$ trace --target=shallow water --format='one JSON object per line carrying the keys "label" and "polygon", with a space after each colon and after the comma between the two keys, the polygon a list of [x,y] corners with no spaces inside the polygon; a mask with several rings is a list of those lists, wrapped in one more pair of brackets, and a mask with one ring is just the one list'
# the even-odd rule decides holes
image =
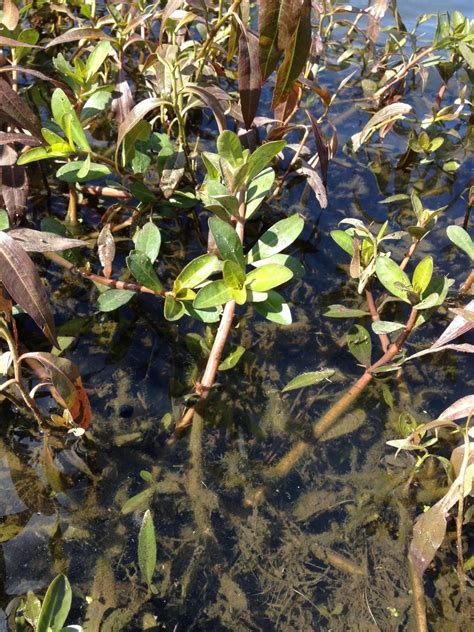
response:
{"label": "shallow water", "polygon": [[[272,222],[295,210],[304,215],[307,225],[294,250],[305,267],[305,277],[291,287],[293,326],[280,328],[243,309],[233,340],[248,349],[237,369],[221,375],[202,424],[198,417],[190,434],[169,447],[165,414],[178,411],[200,370],[185,345],[185,335],[191,331],[189,323],[170,324],[164,321],[152,298],[143,297],[115,315],[93,313],[89,299],[96,294],[91,285],[73,283],[55,297],[64,325],[61,334],[82,332],[67,355],[77,364],[90,394],[95,416],[93,430],[83,442],[52,435],[47,446],[40,434],[32,434],[30,422],[1,409],[4,419],[0,433],[1,524],[0,607],[31,590],[41,593],[57,573],[66,572],[75,593],[72,619],[86,623],[86,630],[299,630],[406,630],[411,602],[405,556],[415,503],[394,492],[405,482],[411,459],[392,460],[394,451],[384,443],[397,435],[397,417],[402,410],[414,413],[419,420],[430,420],[457,398],[472,392],[473,380],[467,355],[437,354],[409,364],[400,380],[389,376],[386,383],[394,398],[393,410],[384,404],[380,386],[372,385],[340,423],[340,437],[317,444],[282,482],[269,486],[261,497],[262,472],[310,430],[313,421],[361,371],[343,345],[349,323],[322,317],[328,304],[357,302],[357,292],[340,263],[343,259],[328,235],[342,218],[357,214],[369,222],[407,225],[402,211],[378,202],[407,186],[408,177],[434,191],[429,207],[450,206],[437,225],[438,238],[421,245],[420,254],[449,253],[451,275],[459,283],[465,276],[465,259],[456,254],[445,236],[445,227],[464,216],[472,163],[465,162],[455,177],[419,164],[409,175],[393,169],[393,154],[400,152],[404,142],[391,133],[383,143],[373,143],[369,152],[351,156],[340,151],[329,169],[329,207],[322,212],[309,189],[297,182],[270,208]],[[431,600],[428,614],[434,630],[467,629],[468,611],[474,602],[471,587],[461,604],[453,574],[428,571],[426,588]],[[137,536],[144,507],[153,509],[159,560],[154,582],[158,593],[149,598],[140,580],[137,565]],[[341,146],[367,116],[350,105],[362,95],[348,92],[333,114]],[[280,388],[299,372],[334,367],[337,375],[321,387],[283,395]],[[163,275],[171,274],[182,249],[177,228],[165,220]],[[412,338],[409,348],[416,352],[438,335],[450,321],[447,312]],[[399,10],[407,23],[417,14],[446,4],[398,2]],[[144,502],[125,517],[120,511],[126,501],[139,492],[145,492]],[[421,94],[412,95],[414,107],[430,102],[437,80]],[[431,503],[429,486],[415,491],[421,503]],[[438,559],[452,564],[454,548],[446,547]],[[51,265],[49,274],[58,281],[62,274]],[[151,473],[151,485],[139,475],[143,470]],[[60,200],[53,209],[60,216],[65,212]],[[190,222],[187,239],[197,239]]]}

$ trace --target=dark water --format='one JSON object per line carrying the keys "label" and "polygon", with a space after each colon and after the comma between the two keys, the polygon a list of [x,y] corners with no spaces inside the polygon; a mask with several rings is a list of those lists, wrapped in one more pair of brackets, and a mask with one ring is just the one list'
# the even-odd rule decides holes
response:
{"label": "dark water", "polygon": [[[297,181],[266,209],[258,228],[296,211],[305,216],[305,230],[292,250],[305,267],[305,276],[287,290],[295,324],[285,329],[263,320],[250,309],[242,309],[232,341],[246,347],[244,358],[234,371],[222,374],[203,421],[195,423],[191,434],[168,447],[167,412],[177,416],[200,371],[186,347],[185,334],[203,329],[186,322],[168,324],[153,298],[141,298],[112,316],[94,312],[95,288],[75,281],[55,293],[56,313],[64,322],[61,335],[80,335],[67,354],[79,367],[95,413],[93,432],[84,441],[53,435],[46,454],[42,437],[32,432],[30,423],[3,407],[0,443],[2,494],[0,501],[0,580],[2,608],[31,589],[41,594],[56,573],[67,572],[75,598],[70,623],[87,621],[86,630],[406,630],[411,602],[405,556],[412,520],[423,504],[431,504],[430,488],[421,486],[404,499],[396,491],[406,480],[413,461],[401,458],[395,463],[386,441],[399,436],[397,421],[401,411],[413,413],[419,421],[432,419],[457,398],[472,392],[473,381],[467,355],[439,354],[406,365],[402,378],[387,377],[385,383],[394,398],[393,411],[385,404],[380,383],[370,387],[344,419],[341,436],[314,446],[285,479],[267,487],[264,501],[258,502],[265,470],[311,429],[312,422],[361,373],[343,343],[350,324],[322,316],[329,303],[360,304],[357,292],[341,263],[347,263],[328,235],[343,217],[354,216],[380,225],[388,218],[393,228],[409,225],[407,207],[379,204],[382,199],[415,186],[429,192],[429,208],[449,206],[437,223],[435,235],[423,242],[417,255],[434,254],[438,273],[449,272],[458,285],[466,274],[466,258],[455,251],[445,237],[445,227],[464,218],[473,163],[460,156],[463,166],[453,177],[430,165],[416,165],[409,174],[394,168],[405,141],[393,133],[354,156],[339,151],[329,170],[329,207],[322,212],[307,186]],[[442,550],[435,567],[426,577],[430,621],[436,630],[465,629],[472,592],[460,606],[455,575],[447,571],[454,561],[452,544]],[[149,598],[138,575],[137,540],[143,508],[152,508],[157,535],[158,564],[154,578],[157,594]],[[349,88],[332,113],[340,148],[368,119],[356,102],[363,96]],[[164,219],[163,278],[171,278],[188,244],[179,243],[184,230]],[[280,388],[298,373],[326,367],[338,370],[330,384],[282,396]],[[410,340],[410,352],[424,348],[445,328],[450,318],[445,310]],[[138,509],[125,516],[120,511],[127,499],[151,487],[139,474],[144,470],[151,473],[153,489]],[[410,103],[425,111],[440,84],[434,74],[424,93],[411,94]],[[413,11],[436,10],[432,2],[408,6],[398,5],[408,23]],[[195,228],[191,221],[184,232],[199,252]],[[52,287],[58,286],[63,274],[51,265]],[[59,201],[54,211],[60,216],[65,212]],[[341,78],[327,73],[328,84]]]}

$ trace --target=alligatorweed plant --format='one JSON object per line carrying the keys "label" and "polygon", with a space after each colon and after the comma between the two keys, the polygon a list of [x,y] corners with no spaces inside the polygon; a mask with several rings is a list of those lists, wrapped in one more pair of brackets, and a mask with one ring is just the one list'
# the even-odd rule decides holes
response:
{"label": "alligatorweed plant", "polygon": [[[230,343],[230,334],[242,314],[265,318],[278,326],[292,325],[291,293],[305,272],[295,252],[309,212],[303,206],[280,217],[273,212],[272,201],[303,180],[326,213],[331,213],[330,165],[338,150],[337,115],[356,105],[365,120],[343,147],[344,153],[368,166],[378,184],[389,220],[372,222],[372,209],[345,210],[345,218],[330,232],[354,292],[347,305],[330,304],[325,316],[349,321],[344,343],[363,371],[312,426],[315,440],[327,434],[368,387],[375,383],[386,403],[391,403],[391,375],[401,375],[407,363],[424,355],[446,351],[472,352],[472,345],[451,341],[472,329],[472,304],[464,302],[472,286],[472,270],[466,271],[461,288],[449,277],[442,254],[423,254],[428,243],[437,246],[439,219],[449,224],[448,238],[473,261],[473,246],[468,231],[473,192],[468,184],[460,194],[468,199],[462,227],[449,218],[449,208],[430,201],[451,185],[472,145],[472,96],[469,89],[474,63],[472,22],[460,13],[421,16],[409,31],[395,3],[373,2],[365,9],[329,2],[266,0],[255,4],[242,0],[99,3],[78,0],[67,4],[4,2],[0,33],[4,64],[0,69],[1,191],[5,210],[0,212],[0,393],[18,407],[26,406],[47,434],[59,425],[80,435],[91,425],[91,407],[77,368],[64,355],[73,338],[57,335],[51,297],[43,284],[60,270],[60,286],[94,284],[91,311],[111,320],[148,294],[155,299],[155,310],[175,333],[182,324],[195,328],[186,339],[205,362],[185,407],[168,420],[174,441],[202,410],[219,372],[233,369],[246,354],[246,347]],[[451,491],[423,515],[423,534],[437,532],[429,552],[420,543],[420,521],[416,522],[412,561],[420,575],[444,538],[446,514],[458,503],[460,515],[472,475],[470,429],[472,396],[455,403],[432,424],[405,423],[391,445],[421,453],[407,479],[411,482],[432,457],[446,466]],[[146,512],[139,535],[139,569],[150,599],[156,562],[155,534],[150,512]],[[413,354],[408,348],[415,335],[447,308],[454,314],[453,325],[438,341]],[[461,466],[457,450],[453,472],[435,452],[444,437],[435,435],[441,427],[453,430],[464,440]],[[299,440],[277,464],[264,469],[265,482],[285,476],[309,449],[309,440]],[[285,386],[285,392],[331,379],[335,369],[317,365]],[[25,311],[55,349],[51,351],[16,325]],[[145,475],[150,487],[122,507],[127,514],[150,501],[157,485]],[[202,418],[199,414],[191,437],[194,472],[198,472]],[[30,595],[23,617],[30,627],[40,626],[39,603]],[[412,92],[430,81],[438,82],[433,101],[415,102]],[[412,576],[419,627],[422,631],[422,591],[415,571]],[[432,41],[425,41],[424,25],[434,18],[437,24]],[[42,208],[53,198],[57,203],[52,216]],[[380,21],[388,10],[394,18],[390,26]],[[68,593],[65,578],[54,581]],[[40,399],[46,387],[54,399]],[[468,418],[465,429],[452,423]],[[358,207],[358,191],[353,191],[353,207]],[[396,173],[394,191],[390,187],[390,174]]]}

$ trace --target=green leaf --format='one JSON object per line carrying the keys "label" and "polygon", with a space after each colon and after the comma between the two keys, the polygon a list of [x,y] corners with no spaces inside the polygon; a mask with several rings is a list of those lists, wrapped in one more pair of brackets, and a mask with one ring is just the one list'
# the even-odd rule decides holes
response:
{"label": "green leaf", "polygon": [[220,263],[217,257],[211,254],[205,254],[198,257],[186,265],[175,280],[175,285],[178,289],[185,288],[193,288],[204,282],[210,275],[220,269]]}
{"label": "green leaf", "polygon": [[123,505],[121,509],[121,513],[125,515],[129,514],[133,512],[141,509],[147,505],[154,494],[154,489],[150,487],[139,493],[134,495],[128,499]]}
{"label": "green leaf", "polygon": [[25,165],[40,160],[51,158],[67,158],[71,152],[69,145],[65,143],[54,145],[55,148],[61,146],[61,150],[50,150],[43,147],[34,147],[19,156],[16,164],[21,165]]}
{"label": "green leaf", "polygon": [[218,136],[217,143],[217,148],[219,156],[227,160],[232,167],[239,167],[243,160],[242,146],[238,136],[232,131],[225,130]]}
{"label": "green leaf", "polygon": [[298,238],[304,227],[304,221],[301,216],[295,214],[274,224],[270,229],[263,234],[247,255],[247,262],[251,263],[258,260],[264,259],[280,252],[289,246]]}
{"label": "green leaf", "polygon": [[86,65],[86,69],[85,78],[86,82],[90,82],[95,76],[106,59],[113,51],[112,47],[108,41],[101,41],[94,49],[87,59]]}
{"label": "green leaf", "polygon": [[352,257],[354,256],[353,238],[348,232],[341,230],[334,230],[330,232],[332,238],[336,243],[339,247]]}
{"label": "green leaf", "polygon": [[359,325],[354,325],[349,332],[347,336],[347,342],[349,350],[351,353],[363,366],[368,367],[371,363],[372,344],[369,332],[363,327]]}
{"label": "green leaf", "polygon": [[414,271],[412,281],[413,288],[416,293],[422,294],[428,286],[431,280],[433,271],[433,259],[431,256],[427,256],[419,262]]}
{"label": "green leaf", "polygon": [[99,310],[103,312],[110,312],[115,310],[129,302],[132,297],[134,296],[135,292],[128,290],[119,290],[111,289],[104,292],[99,296],[98,301]]}
{"label": "green leaf", "polygon": [[381,320],[372,322],[372,329],[376,335],[384,334],[388,334],[405,329],[405,325],[396,322],[384,321]]}
{"label": "green leaf", "polygon": [[335,371],[331,369],[324,369],[316,371],[310,372],[305,372],[292,379],[282,390],[282,392],[287,392],[293,390],[302,388],[314,385],[328,379],[334,375]]}
{"label": "green leaf", "polygon": [[148,255],[143,252],[136,250],[132,250],[126,259],[127,266],[130,271],[139,284],[159,293],[163,291],[163,287],[153,267],[153,264]]}
{"label": "green leaf", "polygon": [[275,178],[275,171],[271,168],[267,168],[262,171],[254,178],[250,182],[246,191],[246,219],[248,219],[257,211],[261,204],[272,188]]}
{"label": "green leaf", "polygon": [[265,301],[256,303],[254,305],[256,311],[266,318],[266,319],[281,325],[290,325],[292,322],[292,318],[290,309],[284,298],[274,290],[270,290],[268,293],[268,297]]}
{"label": "green leaf", "polygon": [[109,104],[112,99],[111,91],[104,89],[95,91],[86,101],[81,111],[80,116],[81,122],[102,112],[107,112]]}
{"label": "green leaf", "polygon": [[245,268],[245,261],[240,240],[236,232],[232,226],[226,222],[216,217],[209,218],[209,227],[213,236],[222,259],[233,261],[243,269]]}
{"label": "green leaf", "polygon": [[10,225],[9,218],[7,211],[3,209],[0,209],[0,229],[1,231],[6,230],[8,229]]}
{"label": "green leaf", "polygon": [[135,245],[136,250],[143,252],[147,255],[152,263],[154,263],[158,257],[161,245],[161,234],[158,228],[154,223],[150,221],[136,231],[133,237],[133,242]]}
{"label": "green leaf", "polygon": [[47,128],[42,128],[41,131],[42,134],[47,143],[52,146],[53,145],[64,143],[64,139],[63,138],[53,131]]}
{"label": "green leaf", "polygon": [[439,293],[433,292],[413,307],[417,310],[420,311],[427,309],[430,309],[439,305],[440,303],[440,298]]}
{"label": "green leaf", "polygon": [[283,60],[278,70],[272,102],[272,108],[275,109],[277,105],[283,102],[290,91],[294,82],[299,76],[308,58],[311,44],[312,33],[311,22],[311,0],[303,0],[296,28],[287,46]]}
{"label": "green leaf", "polygon": [[452,225],[447,228],[447,235],[450,240],[459,248],[465,252],[473,261],[474,259],[474,243],[470,236],[465,229],[460,226]]}
{"label": "green leaf", "polygon": [[293,277],[292,271],[284,266],[277,264],[271,263],[257,268],[248,273],[246,279],[246,285],[249,290],[260,292],[264,292],[281,285]]}
{"label": "green leaf", "polygon": [[226,284],[231,288],[235,289],[235,288],[239,289],[243,287],[246,279],[245,271],[237,264],[233,261],[227,260],[223,262],[223,277]]}
{"label": "green leaf", "polygon": [[246,350],[243,346],[238,346],[219,364],[218,369],[220,371],[225,371],[234,368],[238,363]]}
{"label": "green leaf", "polygon": [[410,281],[406,274],[393,260],[386,256],[381,255],[377,257],[376,264],[376,273],[379,280],[384,287],[388,291],[393,295],[401,299],[405,302],[410,303],[407,292],[412,289]]}
{"label": "green leaf", "polygon": [[66,130],[66,121],[68,117],[70,117],[72,136],[74,142],[80,150],[86,151],[90,151],[90,147],[81,124],[72,106],[63,90],[58,87],[53,93],[51,100],[51,105],[53,117],[55,121],[67,135]]}
{"label": "green leaf", "polygon": [[141,573],[148,587],[151,588],[153,574],[156,566],[157,556],[156,536],[152,516],[149,508],[144,514],[138,537],[138,562]]}
{"label": "green leaf", "polygon": [[165,296],[164,311],[164,316],[166,320],[171,321],[175,321],[180,319],[185,313],[185,307],[184,303],[176,299],[170,295]]}
{"label": "green leaf", "polygon": [[205,323],[214,323],[219,321],[223,309],[219,306],[213,308],[203,309],[195,309],[189,302],[183,303],[185,312],[189,316]]}
{"label": "green leaf", "polygon": [[[86,162],[85,160],[78,160],[64,165],[57,170],[56,175],[60,180],[67,182],[83,182],[108,177],[112,172],[108,166],[98,163],[89,163],[89,170],[84,169]],[[83,174],[85,173],[85,175],[81,175],[81,169]]]}
{"label": "green leaf", "polygon": [[38,621],[36,632],[60,632],[68,616],[72,600],[72,591],[66,575],[60,574],[53,580],[49,586],[44,599]]}
{"label": "green leaf", "polygon": [[281,253],[266,258],[262,260],[254,261],[250,264],[254,267],[260,267],[269,263],[273,263],[285,266],[290,269],[293,273],[294,277],[299,278],[303,278],[305,270],[303,266],[298,260],[291,256]]}
{"label": "green leaf", "polygon": [[222,305],[233,299],[233,290],[222,280],[220,280],[211,282],[203,287],[198,293],[192,306],[197,309],[204,309]]}
{"label": "green leaf", "polygon": [[348,308],[343,305],[335,304],[329,306],[328,310],[324,314],[324,316],[334,318],[353,318],[358,317],[369,316],[370,312],[364,310],[353,308]]}
{"label": "green leaf", "polygon": [[251,183],[251,181],[265,169],[267,168],[278,153],[283,150],[286,145],[286,141],[281,140],[279,141],[272,141],[265,143],[256,149],[251,155],[248,161],[248,170],[246,177],[247,182]]}

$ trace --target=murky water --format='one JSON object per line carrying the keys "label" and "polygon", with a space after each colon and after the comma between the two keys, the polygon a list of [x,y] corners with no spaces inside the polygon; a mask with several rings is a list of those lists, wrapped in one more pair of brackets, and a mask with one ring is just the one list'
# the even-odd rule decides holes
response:
{"label": "murky water", "polygon": [[[340,150],[329,171],[330,206],[322,212],[309,189],[296,182],[269,211],[273,221],[293,210],[303,214],[307,225],[294,250],[305,267],[305,277],[294,284],[291,296],[294,325],[280,328],[243,309],[233,337],[248,350],[235,371],[221,374],[203,421],[197,419],[190,434],[169,447],[165,414],[179,410],[201,368],[185,344],[190,323],[168,324],[153,299],[141,298],[115,315],[94,314],[88,299],[96,293],[90,285],[73,283],[55,298],[64,322],[62,335],[82,333],[68,355],[78,364],[95,412],[94,430],[85,441],[52,436],[47,446],[27,421],[3,408],[0,435],[0,542],[0,604],[5,610],[15,597],[32,590],[41,593],[58,572],[66,572],[74,589],[73,619],[86,623],[86,631],[191,630],[406,630],[411,602],[405,556],[415,505],[400,494],[412,461],[401,458],[395,463],[385,441],[397,435],[397,415],[406,409],[421,419],[432,419],[456,398],[472,392],[473,378],[465,355],[439,354],[408,365],[401,380],[387,376],[386,383],[394,397],[393,411],[384,403],[380,384],[372,386],[342,421],[339,436],[316,445],[285,480],[262,489],[265,471],[300,437],[306,438],[315,419],[360,372],[342,343],[349,324],[321,316],[328,304],[357,301],[356,290],[339,263],[341,258],[328,234],[342,218],[355,214],[380,224],[387,220],[406,226],[404,214],[378,202],[407,187],[408,177],[433,191],[430,207],[449,206],[437,227],[438,240],[423,244],[419,253],[442,252],[457,283],[466,273],[446,238],[444,227],[465,215],[467,186],[472,173],[467,162],[455,177],[420,164],[409,174],[393,169],[394,155],[402,152],[403,142],[393,134],[352,158]],[[429,617],[435,630],[467,629],[472,588],[461,603],[453,573],[428,573]],[[137,571],[137,535],[144,507],[152,508],[157,535],[159,563],[154,578],[157,593],[149,598]],[[331,384],[282,396],[280,388],[298,373],[325,367],[338,370]],[[362,95],[348,93],[333,115],[341,146],[365,118],[351,103]],[[164,219],[163,273],[171,275],[180,251],[179,232],[172,222]],[[412,339],[411,348],[418,351],[450,322],[447,313]],[[436,3],[402,3],[398,7],[407,23],[424,10],[434,11]],[[415,108],[431,101],[434,84],[412,97]],[[143,491],[142,502],[126,515],[120,512],[126,500]],[[420,503],[432,503],[429,486],[412,491]],[[448,546],[440,554],[441,563],[452,564],[452,550]],[[194,225],[188,224],[187,239],[196,239]],[[51,276],[61,274],[51,266]]]}

